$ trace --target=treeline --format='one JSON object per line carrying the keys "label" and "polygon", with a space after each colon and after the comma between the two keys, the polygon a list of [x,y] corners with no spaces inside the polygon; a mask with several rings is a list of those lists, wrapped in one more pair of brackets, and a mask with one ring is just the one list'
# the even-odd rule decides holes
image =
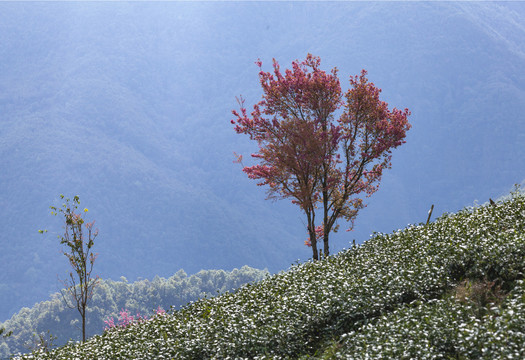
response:
{"label": "treeline", "polygon": [[[154,310],[160,307],[166,310],[173,308],[178,309],[190,302],[206,296],[212,296],[236,289],[243,284],[260,281],[268,275],[268,270],[259,270],[245,266],[240,269],[235,269],[231,271],[217,270],[203,270],[189,277],[182,269],[167,279],[158,276],[151,280],[141,280],[130,283],[122,276],[120,281],[106,280],[101,280],[95,289],[88,311],[86,328],[88,336],[102,333],[106,325],[104,321],[111,317],[117,319],[121,310],[126,309],[133,315],[150,316]],[[50,340],[50,335],[55,338],[52,344],[60,346],[71,340],[80,340],[81,336],[79,316],[77,310],[66,307],[60,293],[52,294],[51,299],[36,304],[31,308],[23,308],[10,319],[0,325],[12,333],[11,337],[0,339],[0,358],[5,358],[12,354],[28,352],[35,347],[41,337]]]}

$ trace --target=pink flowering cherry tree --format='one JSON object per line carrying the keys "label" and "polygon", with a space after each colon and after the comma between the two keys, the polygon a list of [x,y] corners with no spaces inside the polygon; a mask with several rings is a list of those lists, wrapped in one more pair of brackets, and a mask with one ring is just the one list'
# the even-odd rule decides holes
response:
{"label": "pink flowering cherry tree", "polygon": [[[408,120],[409,110],[388,109],[388,104],[379,98],[381,90],[366,78],[367,72],[363,69],[360,75],[350,76],[350,89],[343,95],[335,67],[328,73],[320,69],[321,58],[308,54],[305,60],[292,62],[292,68],[282,72],[277,61],[273,59],[273,73],[263,71],[261,61],[256,62],[260,69],[259,78],[263,93],[262,100],[253,106],[253,111],[249,115],[242,97],[238,99],[240,110],[233,110],[235,131],[240,134],[245,134],[258,143],[259,151],[251,155],[257,164],[243,167],[243,171],[260,186],[268,186],[268,198],[290,199],[306,214],[309,239],[305,243],[312,248],[314,261],[319,259],[318,242],[323,242],[324,257],[329,255],[329,234],[338,229],[337,220],[342,218],[350,223],[349,230],[353,228],[358,211],[364,207],[363,197],[369,197],[377,190],[384,170],[391,167],[391,151],[405,142],[406,132],[411,128]],[[238,156],[238,161],[242,162],[242,156]]]}

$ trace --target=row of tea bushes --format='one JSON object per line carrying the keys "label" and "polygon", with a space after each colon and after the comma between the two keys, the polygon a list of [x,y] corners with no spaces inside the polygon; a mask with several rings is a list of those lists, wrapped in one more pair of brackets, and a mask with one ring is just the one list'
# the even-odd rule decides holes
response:
{"label": "row of tea bushes", "polygon": [[324,351],[324,358],[344,359],[525,359],[525,282],[518,280],[515,287],[502,304],[489,303],[481,315],[477,304],[469,301],[465,303],[457,300],[454,295],[441,299],[434,299],[424,303],[417,301],[385,314],[356,330],[342,336],[341,340]]}

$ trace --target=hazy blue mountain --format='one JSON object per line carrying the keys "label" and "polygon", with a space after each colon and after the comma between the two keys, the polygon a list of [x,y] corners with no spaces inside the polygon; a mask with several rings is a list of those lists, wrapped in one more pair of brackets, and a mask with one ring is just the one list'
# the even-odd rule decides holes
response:
{"label": "hazy blue mountain", "polygon": [[[168,276],[181,267],[190,273],[209,268],[231,269],[245,265],[277,271],[287,268],[293,261],[310,257],[310,250],[303,245],[306,234],[300,210],[286,202],[265,201],[265,191],[246,178],[238,164],[232,163],[234,151],[247,155],[256,148],[248,139],[235,134],[229,121],[238,95],[242,94],[250,105],[260,98],[255,60],[260,58],[268,71],[274,57],[286,68],[293,59],[303,59],[308,52],[321,56],[325,70],[338,66],[343,87],[347,89],[348,77],[365,68],[389,105],[412,110],[412,125],[406,144],[394,152],[393,167],[384,177],[382,185],[359,216],[353,233],[339,232],[331,243],[336,252],[354,239],[361,243],[374,231],[388,231],[425,220],[430,204],[436,204],[434,214],[456,211],[466,205],[501,195],[525,178],[525,5],[521,3],[362,3],[260,2],[132,3],[0,3],[0,207],[3,211],[0,220],[0,321],[24,306],[30,306],[57,290],[56,274],[64,278],[68,266],[55,236],[61,233],[61,221],[49,215],[49,205],[60,205],[58,194],[78,195],[100,229],[96,272],[103,278]],[[37,229],[48,228],[48,236],[39,236]]]}

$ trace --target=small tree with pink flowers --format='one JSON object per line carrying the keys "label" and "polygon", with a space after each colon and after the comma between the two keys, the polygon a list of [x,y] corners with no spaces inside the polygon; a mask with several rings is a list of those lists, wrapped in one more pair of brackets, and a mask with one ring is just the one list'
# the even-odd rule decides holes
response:
{"label": "small tree with pink flowers", "polygon": [[[329,256],[329,234],[338,229],[337,220],[342,218],[350,222],[350,231],[359,210],[364,207],[363,196],[368,197],[377,191],[383,170],[391,167],[391,151],[405,142],[406,131],[410,129],[408,110],[388,109],[388,104],[379,99],[380,90],[366,78],[367,73],[364,69],[360,75],[350,76],[350,89],[343,95],[335,67],[329,74],[320,69],[320,58],[309,54],[305,60],[292,62],[292,68],[281,72],[279,64],[273,59],[273,73],[262,71],[262,61],[256,61],[260,69],[259,77],[263,92],[262,100],[253,106],[253,110],[249,116],[243,98],[239,98],[240,111],[233,110],[235,131],[247,135],[259,144],[259,151],[251,155],[258,164],[243,167],[243,171],[252,179],[259,180],[258,186],[268,186],[268,198],[289,198],[306,214],[309,239],[306,244],[312,247],[314,261],[319,259],[317,242],[322,238],[325,256]],[[317,217],[320,212],[320,225]],[[242,162],[242,155],[237,160]]]}
{"label": "small tree with pink flowers", "polygon": [[[60,194],[60,198],[66,202],[59,208],[52,206],[50,207],[53,215],[62,214],[65,220],[64,235],[59,236],[60,243],[66,247],[62,252],[68,258],[72,271],[69,272],[69,279],[62,281],[65,287],[65,294],[61,292],[66,305],[71,308],[75,308],[79,311],[82,321],[82,340],[86,341],[86,314],[88,302],[92,297],[94,289],[98,282],[98,277],[92,277],[92,272],[95,260],[98,254],[93,253],[94,240],[98,234],[98,229],[93,229],[94,221],[89,223],[84,221],[81,213],[77,211],[80,204],[79,197],[75,195],[72,201]],[[86,213],[89,209],[85,208],[82,212]],[[72,303],[68,298],[73,299]],[[41,233],[45,231],[40,230]]]}

